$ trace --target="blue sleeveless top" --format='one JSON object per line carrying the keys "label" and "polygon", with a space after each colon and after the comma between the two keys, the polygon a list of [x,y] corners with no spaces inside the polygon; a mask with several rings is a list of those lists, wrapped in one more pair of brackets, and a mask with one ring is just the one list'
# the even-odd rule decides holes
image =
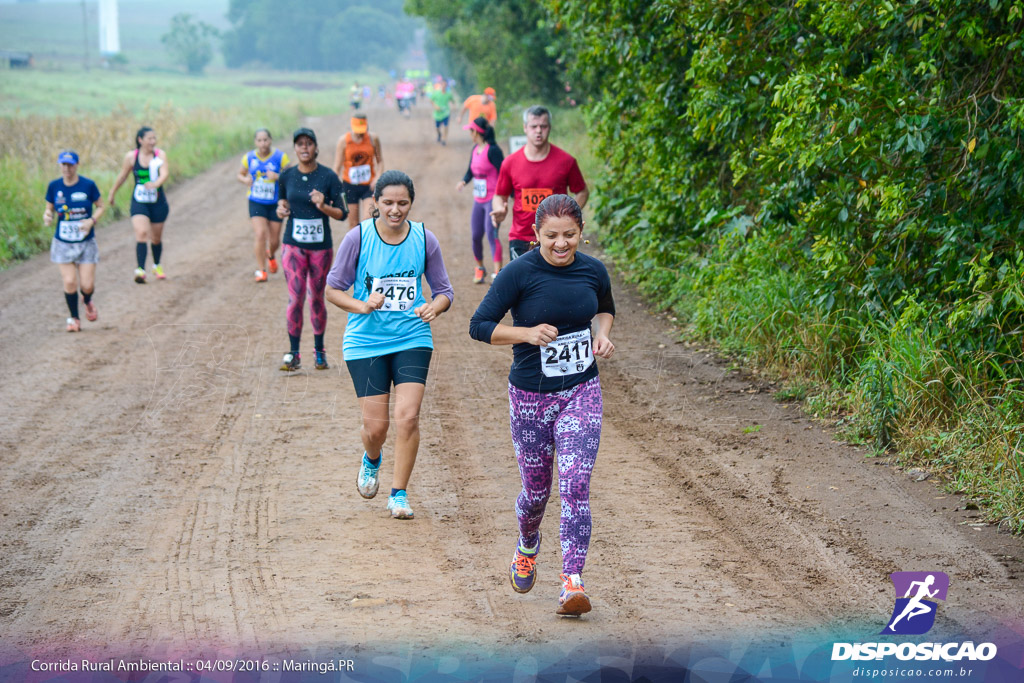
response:
{"label": "blue sleeveless top", "polygon": [[265,160],[260,159],[255,150],[250,150],[246,156],[246,164],[253,179],[253,184],[250,188],[248,195],[249,200],[261,204],[276,204],[279,198],[278,183],[274,181],[266,181],[266,173],[270,171],[280,174],[282,169],[283,152],[276,148],[271,155]]}
{"label": "blue sleeveless top", "polygon": [[389,244],[380,239],[373,218],[360,222],[360,247],[353,290],[354,298],[365,301],[373,290],[385,294],[385,304],[381,309],[368,314],[348,313],[343,343],[344,359],[351,360],[376,357],[414,348],[433,348],[430,326],[413,313],[414,309],[426,303],[423,293],[423,276],[426,266],[426,242],[425,229],[422,223],[409,221],[410,229],[404,241],[397,245]]}

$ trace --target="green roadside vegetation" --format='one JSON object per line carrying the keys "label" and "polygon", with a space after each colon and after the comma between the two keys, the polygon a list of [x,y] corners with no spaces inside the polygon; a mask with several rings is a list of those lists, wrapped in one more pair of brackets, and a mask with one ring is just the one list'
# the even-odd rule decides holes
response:
{"label": "green roadside vegetation", "polygon": [[[989,520],[1014,533],[1024,533],[1024,140],[1024,1],[977,3],[947,0],[924,3],[802,3],[630,0],[544,0],[544,15],[518,27],[521,46],[543,44],[506,71],[515,77],[541,56],[558,67],[553,78],[520,84],[522,97],[574,98],[581,103],[598,171],[594,199],[595,222],[618,269],[655,302],[684,319],[688,336],[716,343],[722,351],[787,380],[782,398],[804,399],[810,412],[835,421],[847,438],[939,474],[948,489],[980,502]],[[492,18],[535,12],[520,0],[494,0],[482,14],[470,0],[441,3],[407,0],[406,7],[425,16],[435,44],[448,63],[462,65],[467,83],[483,79],[503,93],[501,60],[517,61],[516,50],[494,42],[488,61],[473,61]],[[553,140],[564,140],[556,117]]]}
{"label": "green roadside vegetation", "polygon": [[[95,180],[104,194],[110,189],[124,154],[134,146],[134,132],[143,125],[154,127],[171,163],[171,184],[198,174],[211,165],[249,148],[255,128],[269,127],[279,145],[288,145],[288,135],[304,116],[334,114],[345,109],[353,74],[281,73],[262,71],[222,71],[200,78],[171,73],[151,74],[69,68],[51,71],[10,71],[0,81],[0,204],[6,208],[0,219],[0,266],[45,251],[53,231],[42,226],[41,218],[46,184],[60,175],[55,156],[60,149],[73,148],[81,155],[80,173]],[[122,191],[117,201],[126,209],[128,194]],[[119,211],[110,211],[102,222],[116,219]]]}

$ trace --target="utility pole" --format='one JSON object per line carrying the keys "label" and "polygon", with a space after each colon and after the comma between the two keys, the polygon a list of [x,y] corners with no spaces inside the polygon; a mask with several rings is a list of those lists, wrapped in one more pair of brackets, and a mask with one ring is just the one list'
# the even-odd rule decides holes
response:
{"label": "utility pole", "polygon": [[100,53],[103,57],[108,58],[120,53],[118,9],[117,0],[99,0],[99,43]]}

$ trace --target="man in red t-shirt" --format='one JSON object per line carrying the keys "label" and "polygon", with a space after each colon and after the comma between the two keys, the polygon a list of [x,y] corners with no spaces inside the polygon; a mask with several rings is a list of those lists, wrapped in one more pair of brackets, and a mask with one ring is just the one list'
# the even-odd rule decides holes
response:
{"label": "man in red t-shirt", "polygon": [[508,198],[513,197],[513,222],[509,232],[510,260],[528,252],[535,237],[533,227],[537,207],[544,198],[553,194],[566,194],[571,191],[580,207],[584,206],[589,196],[589,191],[575,158],[548,141],[550,130],[550,111],[542,106],[532,106],[524,112],[524,129],[527,139],[526,146],[506,158],[501,167],[492,203],[491,219],[496,229],[508,214]]}

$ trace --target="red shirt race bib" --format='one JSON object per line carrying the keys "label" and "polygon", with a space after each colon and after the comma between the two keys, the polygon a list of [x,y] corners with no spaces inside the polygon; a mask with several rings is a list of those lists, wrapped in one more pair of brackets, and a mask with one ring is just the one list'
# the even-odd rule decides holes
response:
{"label": "red shirt race bib", "polygon": [[542,201],[547,197],[553,194],[552,188],[533,188],[527,189],[523,188],[521,195],[521,210],[535,213]]}

